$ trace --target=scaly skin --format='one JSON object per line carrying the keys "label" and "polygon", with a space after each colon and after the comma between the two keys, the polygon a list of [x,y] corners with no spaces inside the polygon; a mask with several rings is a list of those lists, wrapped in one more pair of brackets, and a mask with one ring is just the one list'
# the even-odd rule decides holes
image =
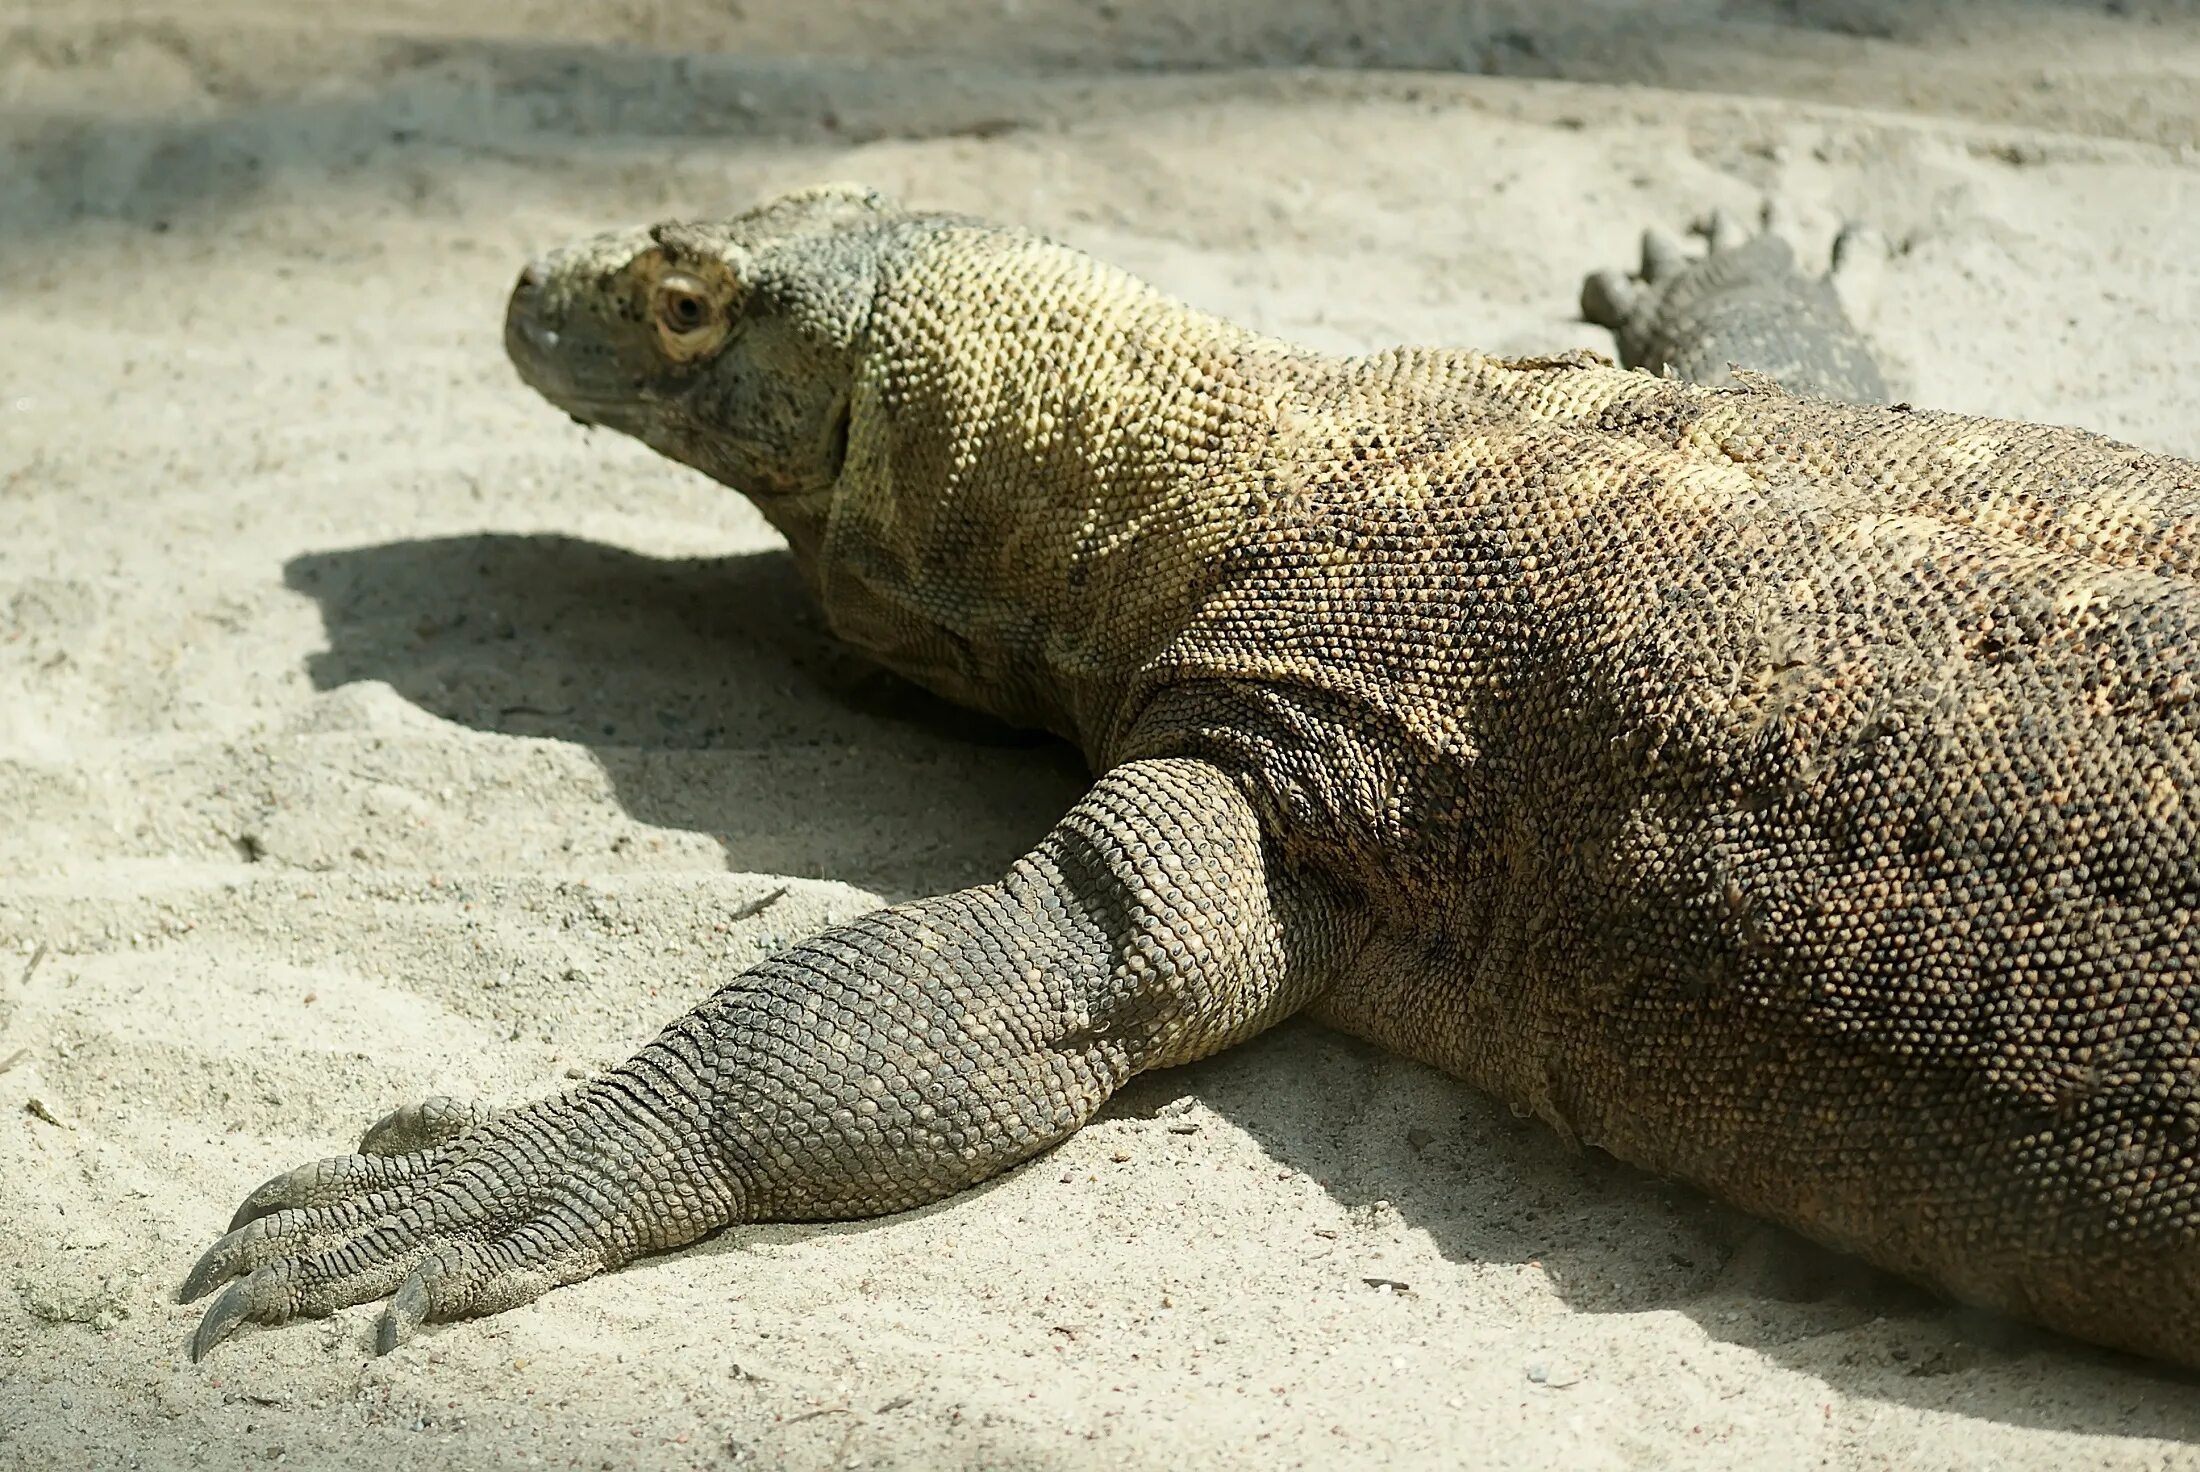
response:
{"label": "scaly skin", "polygon": [[955,699],[1077,740],[1100,775],[1088,797],[1000,883],[873,913],[747,970],[622,1067],[565,1095],[485,1118],[444,1104],[385,1128],[367,1151],[269,1182],[190,1278],[188,1297],[228,1284],[193,1342],[387,1295],[385,1349],[421,1320],[484,1313],[731,1222],[882,1214],[938,1198],[1020,1162],[1076,1130],[1131,1073],[1200,1057],[1298,1011],[1449,1070],[1583,1140],[1953,1293],[2107,1343],[2200,1365],[2199,857],[2200,467],[2073,431],[1685,385],[1574,356],[1520,362],[1434,349],[1331,359],[1197,313],[1082,255],[1025,235],[827,188],[722,223],[598,237],[538,261],[513,293],[506,342],[523,377],[568,414],[625,431],[747,493],[785,535],[836,630],[886,664]]}

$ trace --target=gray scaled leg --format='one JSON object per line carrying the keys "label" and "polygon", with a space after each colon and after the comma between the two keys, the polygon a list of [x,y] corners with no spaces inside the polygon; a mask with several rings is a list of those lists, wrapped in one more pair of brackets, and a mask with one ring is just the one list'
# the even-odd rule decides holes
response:
{"label": "gray scaled leg", "polygon": [[487,1314],[733,1222],[851,1218],[909,1209],[985,1180],[1074,1133],[1130,1074],[1207,1055],[1295,1011],[1321,989],[1357,946],[1357,912],[1279,860],[1234,781],[1206,761],[1157,758],[1116,767],[1001,882],[871,913],[747,969],[620,1067],[562,1095],[494,1114],[441,1099],[400,1111],[370,1132],[359,1153],[305,1166],[259,1187],[187,1278],[185,1302],[222,1288],[190,1343],[196,1359],[244,1323],[275,1324],[387,1297],[377,1347],[388,1351],[422,1321]]}
{"label": "gray scaled leg", "polygon": [[[1584,282],[1580,305],[1585,319],[1613,330],[1621,363],[1703,384],[1724,384],[1734,368],[1769,377],[1791,394],[1881,404],[1891,397],[1882,371],[1845,311],[1832,279],[1802,275],[1787,244],[1769,231],[1753,235],[1724,210],[1696,228],[1708,239],[1708,254],[1691,258],[1672,238],[1654,229],[1644,234],[1639,271],[1632,277],[1614,269],[1593,273]],[[1844,279],[1867,268],[1878,252],[1868,231],[1844,229],[1833,250],[1832,276]]]}

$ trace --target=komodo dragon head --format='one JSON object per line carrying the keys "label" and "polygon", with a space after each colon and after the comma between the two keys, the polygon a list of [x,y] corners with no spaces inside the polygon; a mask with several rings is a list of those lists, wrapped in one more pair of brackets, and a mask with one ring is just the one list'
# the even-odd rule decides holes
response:
{"label": "komodo dragon head", "polygon": [[1077,732],[1106,709],[1111,672],[1137,664],[1200,574],[1202,554],[1152,533],[1156,518],[1218,538],[1239,513],[1220,496],[1191,516],[1167,509],[1188,460],[1222,457],[1222,436],[1240,419],[1256,438],[1266,427],[1259,402],[1288,388],[1287,375],[1255,373],[1238,362],[1253,335],[1184,307],[1111,267],[1036,236],[954,216],[905,210],[858,186],[826,185],[783,196],[722,222],[672,224],[601,235],[546,254],[525,269],[509,301],[505,343],[522,379],[581,423],[617,429],[745,494],[785,538],[836,634],[911,680],[1015,723]]}
{"label": "komodo dragon head", "polygon": [[850,400],[864,322],[874,290],[880,233],[905,216],[874,192],[855,185],[824,185],[784,196],[724,222],[656,226],[606,233],[552,251],[526,266],[509,300],[505,332],[507,352],[524,381],[582,424],[616,429],[749,495],[807,561],[847,453]]}

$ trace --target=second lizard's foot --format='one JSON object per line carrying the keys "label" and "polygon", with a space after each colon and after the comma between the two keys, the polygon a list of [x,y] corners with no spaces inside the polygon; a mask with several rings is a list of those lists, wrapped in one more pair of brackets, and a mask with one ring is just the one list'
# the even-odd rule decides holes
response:
{"label": "second lizard's foot", "polygon": [[1872,248],[1878,237],[1858,227],[1845,230],[1834,248],[1833,277],[1810,277],[1798,272],[1791,247],[1772,229],[1769,209],[1766,230],[1753,232],[1730,212],[1720,211],[1694,226],[1709,248],[1693,257],[1672,237],[1654,228],[1643,235],[1639,266],[1633,274],[1607,269],[1585,277],[1580,300],[1583,317],[1614,332],[1620,362],[1704,384],[1721,383],[1733,368],[1773,379],[1793,393],[1866,402],[1883,402],[1889,397],[1883,376],[1834,289],[1836,277],[1845,289],[1885,253]]}
{"label": "second lizard's foot", "polygon": [[1674,236],[1654,226],[1642,232],[1638,268],[1631,274],[1614,267],[1593,273],[1584,280],[1580,307],[1586,320],[1620,333],[1647,331],[1659,316],[1682,310],[1703,297],[1753,283],[1776,284],[1799,279],[1792,250],[1769,226],[1772,211],[1767,211],[1768,229],[1754,233],[1732,211],[1720,209],[1694,223],[1690,232],[1706,242],[1705,254],[1694,255]]}

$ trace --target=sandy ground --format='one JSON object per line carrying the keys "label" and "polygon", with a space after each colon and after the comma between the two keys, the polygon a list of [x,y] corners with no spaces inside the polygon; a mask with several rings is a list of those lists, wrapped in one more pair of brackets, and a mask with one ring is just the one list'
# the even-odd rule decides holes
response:
{"label": "sandy ground", "polygon": [[1038,226],[1262,328],[1345,349],[1427,339],[1522,351],[1602,342],[1571,310],[1583,271],[1629,257],[1640,225],[1775,197],[1810,249],[1856,214],[1896,242],[1867,323],[1918,403],[2085,424],[2143,444],[2200,455],[2200,19],[2189,6],[1864,3],[1372,4],[1372,0],[657,3],[217,0],[161,7],[19,0],[0,23],[0,1466],[761,1467],[2200,1467],[2200,1385],[1948,1307],[1549,1137],[1454,1083],[1305,1026],[1131,1089],[1078,1139],[990,1188],[910,1217],[844,1227],[743,1229],[371,1359],[372,1310],[235,1340],[193,1368],[172,1287],[253,1183],[346,1144],[387,1107],[436,1091],[517,1101],[613,1061],[747,960],[871,904],[988,877],[1045,828],[1081,782],[1069,755],[948,713],[837,654],[740,498],[546,411],[508,373],[498,343],[504,289],[534,248],[616,222],[726,210],[776,187],[839,176]]}

